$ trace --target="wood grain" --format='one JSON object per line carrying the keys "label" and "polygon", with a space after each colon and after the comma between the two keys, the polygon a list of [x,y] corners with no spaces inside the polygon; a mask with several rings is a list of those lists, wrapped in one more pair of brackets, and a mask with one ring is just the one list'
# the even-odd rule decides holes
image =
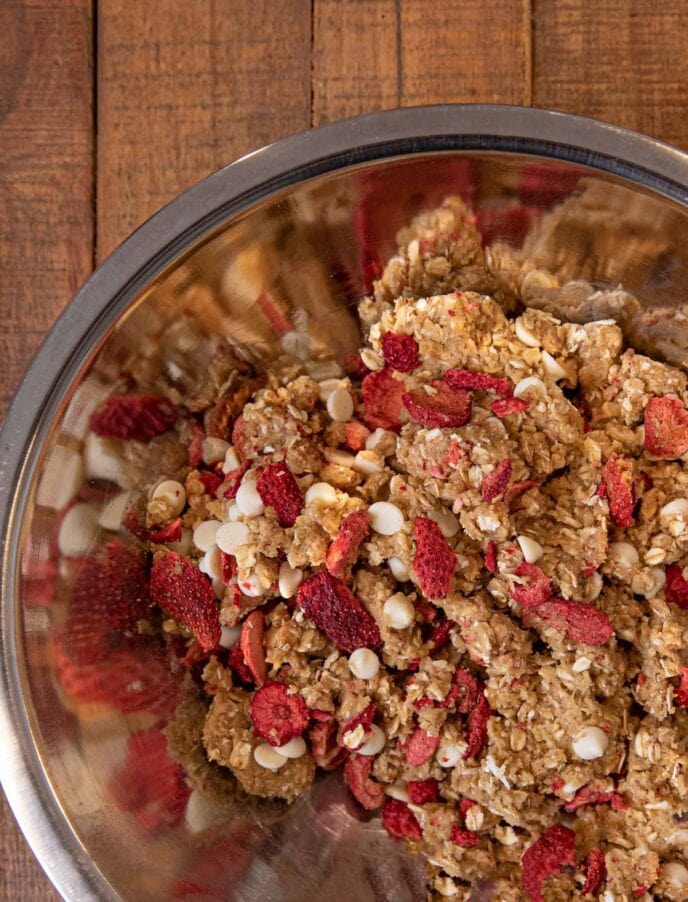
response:
{"label": "wood grain", "polygon": [[688,118],[685,113],[688,93],[688,69],[685,64],[685,49],[688,38],[688,19],[684,0],[668,0],[652,5],[644,0],[599,0],[593,7],[585,0],[536,0],[534,20],[533,104],[602,119],[650,134],[684,148],[688,147]]}
{"label": "wood grain", "polygon": [[99,4],[98,68],[98,99],[97,252],[101,260],[135,227],[183,189],[240,154],[289,133],[307,128],[310,121],[310,9],[307,0],[273,0],[269,3],[246,0],[218,3],[211,0],[164,0],[154,3],[126,0],[102,0]]}

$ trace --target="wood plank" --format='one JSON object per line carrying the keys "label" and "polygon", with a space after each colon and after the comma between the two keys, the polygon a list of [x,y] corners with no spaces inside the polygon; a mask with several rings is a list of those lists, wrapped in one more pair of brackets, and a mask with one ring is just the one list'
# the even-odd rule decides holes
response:
{"label": "wood plank", "polygon": [[688,69],[685,65],[685,48],[688,41],[688,22],[684,0],[667,0],[649,7],[645,0],[598,0],[593,9],[586,0],[539,0],[535,2],[533,104],[602,119],[650,134],[688,149],[688,119],[685,114],[685,98],[688,92]]}
{"label": "wood plank", "polygon": [[2,416],[25,367],[49,326],[91,269],[93,228],[92,199],[92,79],[91,58],[92,30],[90,0],[6,0],[0,6],[0,146],[3,155],[0,176],[0,318],[4,327],[0,331],[0,412]]}
{"label": "wood plank", "polygon": [[529,99],[530,51],[529,0],[495,0],[487,6],[484,0],[432,0],[357,0],[353,3],[334,0],[314,0],[313,71],[313,123],[317,124],[341,117],[389,107],[426,103],[477,102],[527,103]]}
{"label": "wood plank", "polygon": [[154,3],[126,0],[100,0],[99,11],[98,66],[98,204],[97,247],[100,260],[137,225],[184,188],[244,152],[292,132],[307,128],[310,121],[310,9],[306,0],[273,0],[269,3],[240,0],[228,4],[205,0],[164,0]]}

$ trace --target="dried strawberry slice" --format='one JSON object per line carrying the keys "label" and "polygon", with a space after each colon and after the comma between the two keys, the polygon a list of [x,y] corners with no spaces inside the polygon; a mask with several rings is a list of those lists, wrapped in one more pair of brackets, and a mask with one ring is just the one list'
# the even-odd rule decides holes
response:
{"label": "dried strawberry slice", "polygon": [[507,488],[504,494],[504,502],[510,507],[514,501],[518,499],[524,492],[533,487],[537,486],[537,482],[533,480],[525,480],[511,483]]}
{"label": "dried strawberry slice", "polygon": [[310,729],[308,735],[311,752],[317,766],[326,771],[331,771],[335,769],[346,760],[349,753],[347,749],[340,747],[337,742],[337,725],[335,720],[315,723]]}
{"label": "dried strawberry slice", "polygon": [[367,441],[371,434],[369,429],[361,423],[356,421],[351,421],[346,424],[345,429],[345,443],[351,450],[356,451],[364,449]]}
{"label": "dried strawberry slice", "polygon": [[400,427],[400,415],[403,405],[402,398],[406,390],[404,383],[393,375],[391,368],[386,368],[378,372],[371,373],[364,378],[361,387],[365,423],[372,429],[380,428],[394,431]]}
{"label": "dried strawberry slice", "polygon": [[575,848],[576,836],[574,831],[560,824],[556,824],[546,829],[541,835],[525,852],[522,857],[522,887],[531,902],[543,902],[542,890],[548,878],[552,875],[558,873],[566,866],[574,867],[576,863],[575,858]]}
{"label": "dried strawberry slice", "polygon": [[373,763],[373,757],[353,754],[349,756],[344,766],[344,776],[350,790],[354,797],[365,810],[374,810],[380,807],[386,798],[383,786],[372,779],[371,774]]}
{"label": "dried strawberry slice", "polygon": [[359,725],[363,727],[364,734],[357,748],[365,742],[373,722],[375,714],[375,705],[371,703],[360,713],[346,721],[342,727],[341,734],[341,745],[346,735],[346,734],[354,731]]}
{"label": "dried strawberry slice", "polygon": [[465,848],[474,848],[478,845],[480,837],[478,833],[461,828],[458,824],[453,824],[450,835],[450,841],[456,845]]}
{"label": "dried strawberry slice", "polygon": [[235,558],[230,554],[221,550],[220,554],[221,562],[221,577],[224,584],[229,585],[237,570]]}
{"label": "dried strawberry slice", "polygon": [[497,552],[495,543],[489,542],[486,547],[485,552],[485,566],[488,571],[493,574],[496,574],[498,569],[497,564]]}
{"label": "dried strawberry slice", "polygon": [[278,462],[264,467],[257,481],[257,490],[264,504],[274,508],[280,527],[293,527],[303,508],[304,502],[303,495],[293,474],[284,462]]}
{"label": "dried strawberry slice", "polygon": [[459,812],[463,822],[465,822],[465,818],[467,813],[476,803],[473,799],[463,799],[459,801],[458,806]]}
{"label": "dried strawberry slice", "polygon": [[452,680],[452,687],[454,690],[452,694],[452,699],[459,713],[468,714],[479,704],[480,698],[483,692],[480,682],[473,674],[461,667],[456,667]]}
{"label": "dried strawberry slice", "polygon": [[515,601],[527,608],[535,608],[552,598],[552,582],[540,567],[534,564],[523,562],[514,571],[514,576],[526,578],[528,583],[512,585],[511,594]]}
{"label": "dried strawberry slice", "polygon": [[221,633],[217,600],[210,582],[189,559],[175,552],[156,552],[151,573],[151,592],[153,599],[163,612],[176,620],[191,631],[205,651],[209,651],[219,644]]}
{"label": "dried strawberry slice", "polygon": [[512,472],[512,462],[508,459],[502,459],[494,469],[483,478],[481,486],[481,495],[484,501],[488,502],[492,502],[505,492],[511,478]]}
{"label": "dried strawberry slice", "polygon": [[335,715],[331,712],[320,709],[310,709],[309,713],[311,719],[318,723],[333,722],[336,720]]}
{"label": "dried strawberry slice", "polygon": [[498,377],[481,372],[476,372],[463,369],[449,369],[444,373],[443,377],[453,388],[468,390],[493,391],[503,398],[510,398],[513,394],[513,385],[509,379]]}
{"label": "dried strawberry slice", "polygon": [[382,337],[381,344],[384,361],[388,367],[401,372],[411,372],[419,366],[420,360],[418,345],[415,339],[409,335],[402,335],[389,332],[385,332]]}
{"label": "dried strawberry slice", "polygon": [[655,457],[663,459],[670,459],[682,456],[688,449],[688,411],[680,400],[664,396],[659,398],[652,398],[645,407],[644,418],[645,433],[644,438],[644,444],[645,450]]}
{"label": "dried strawberry slice", "polygon": [[607,461],[602,469],[602,479],[607,490],[611,519],[617,527],[627,527],[633,525],[633,510],[635,503],[635,495],[633,481],[633,463],[631,458],[612,454]]}
{"label": "dried strawberry slice", "polygon": [[326,557],[326,567],[333,576],[341,580],[345,579],[350,568],[357,558],[359,547],[368,535],[369,529],[369,521],[368,512],[364,507],[347,515],[342,522],[338,534],[329,547]]}
{"label": "dried strawberry slice", "polygon": [[223,481],[222,477],[216,473],[210,471],[202,470],[197,472],[203,487],[204,493],[211,496],[215,496],[216,493]]}
{"label": "dried strawberry slice", "polygon": [[615,791],[603,791],[595,790],[590,784],[579,789],[575,794],[573,799],[563,805],[563,810],[569,813],[574,813],[577,809],[587,805],[610,804],[613,810],[623,810],[628,807],[622,797]]}
{"label": "dried strawberry slice", "polygon": [[192,419],[191,425],[192,431],[192,439],[188,447],[188,464],[193,469],[197,468],[200,464],[202,460],[203,443],[205,436],[205,432],[199,423]]}
{"label": "dried strawberry slice", "polygon": [[667,602],[675,604],[684,609],[688,609],[688,581],[683,576],[683,568],[675,563],[666,568],[666,581],[664,589]]}
{"label": "dried strawberry slice", "polygon": [[597,895],[602,885],[607,880],[607,871],[604,851],[600,849],[595,849],[590,851],[585,861],[585,882],[581,892],[583,896],[588,895]]}
{"label": "dried strawberry slice", "polygon": [[407,804],[398,800],[387,799],[382,807],[381,818],[383,825],[390,834],[398,838],[422,841],[422,829],[416,817]]}
{"label": "dried strawberry slice", "polygon": [[246,662],[239,643],[237,643],[231,650],[228,657],[228,664],[232,671],[232,673],[243,685],[252,686],[254,683],[254,677]]}
{"label": "dried strawberry slice", "polygon": [[463,755],[463,759],[478,758],[488,741],[488,735],[487,724],[493,713],[482,691],[476,705],[468,715],[466,734],[467,747]]}
{"label": "dried strawberry slice", "polygon": [[406,744],[405,749],[405,755],[407,763],[413,766],[420,766],[430,759],[434,753],[439,743],[439,736],[432,736],[420,727],[416,727],[413,733]]}
{"label": "dried strawberry slice", "polygon": [[164,397],[148,395],[130,395],[111,396],[100,409],[91,415],[90,430],[102,438],[130,439],[145,442],[166,431],[178,420],[181,410]]}
{"label": "dried strawberry slice", "polygon": [[231,500],[235,498],[244,476],[250,467],[250,463],[246,461],[238,468],[228,473],[224,481],[217,487],[216,491],[217,495],[224,499]]}
{"label": "dried strawberry slice", "polygon": [[546,623],[565,632],[566,637],[575,642],[590,645],[599,645],[604,644],[614,635],[614,629],[606,613],[593,605],[581,602],[556,599],[545,602],[536,609],[534,613]]}
{"label": "dried strawberry slice", "polygon": [[525,412],[529,408],[529,403],[526,399],[513,397],[494,401],[491,405],[491,412],[497,417],[502,418],[514,414]]}
{"label": "dried strawberry slice", "polygon": [[245,619],[242,624],[239,644],[246,664],[253,677],[253,680],[259,688],[267,680],[267,671],[263,641],[265,618],[263,611],[254,609]]}
{"label": "dried strawberry slice", "polygon": [[427,517],[417,517],[414,523],[414,536],[416,543],[416,549],[413,566],[420,588],[428,599],[444,599],[451,591],[456,564],[456,555],[442,534],[437,522]]}
{"label": "dried strawberry slice", "polygon": [[382,638],[378,627],[372,617],[344,583],[332,576],[325,568],[300,585],[297,597],[297,601],[304,613],[334,644],[339,650],[349,654],[359,648],[369,648],[377,651],[382,645]]}
{"label": "dried strawberry slice", "polygon": [[254,693],[251,705],[251,718],[256,735],[264,739],[272,746],[279,747],[302,734],[308,725],[309,716],[307,706],[299,693],[291,694],[285,684],[276,682],[267,682]]}
{"label": "dried strawberry slice", "polygon": [[431,655],[438,653],[443,648],[447,645],[451,637],[451,630],[454,625],[454,622],[445,617],[441,619],[433,625],[432,629],[428,637],[429,651]]}
{"label": "dried strawberry slice", "polygon": [[158,530],[151,531],[148,537],[149,541],[156,544],[179,542],[182,535],[182,518],[177,518]]}
{"label": "dried strawberry slice", "polygon": [[675,699],[681,707],[688,709],[688,667],[683,667],[682,670],[680,682],[675,691]]}
{"label": "dried strawberry slice", "polygon": [[446,382],[442,380],[437,380],[432,383],[435,393],[429,394],[422,390],[413,391],[403,394],[403,401],[412,419],[427,428],[442,428],[459,427],[467,424],[471,418],[472,404],[470,395],[465,391],[453,388]]}
{"label": "dried strawberry slice", "polygon": [[441,802],[442,800],[439,790],[439,782],[433,778],[407,781],[407,790],[412,803],[418,805]]}

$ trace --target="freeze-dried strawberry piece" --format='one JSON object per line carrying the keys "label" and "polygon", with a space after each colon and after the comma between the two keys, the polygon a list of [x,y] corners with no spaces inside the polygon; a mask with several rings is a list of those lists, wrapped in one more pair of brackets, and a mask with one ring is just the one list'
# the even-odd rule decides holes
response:
{"label": "freeze-dried strawberry piece", "polygon": [[233,556],[226,552],[222,551],[220,552],[221,564],[221,577],[224,584],[229,585],[233,576],[234,576],[237,570],[235,560]]}
{"label": "freeze-dried strawberry piece", "polygon": [[492,391],[504,398],[510,398],[513,394],[513,383],[508,379],[495,376],[480,372],[475,372],[463,369],[449,369],[443,375],[444,380],[454,388],[468,390]]}
{"label": "freeze-dried strawberry piece", "polygon": [[203,443],[205,436],[205,432],[198,422],[192,420],[192,430],[193,436],[188,448],[188,464],[193,469],[197,468],[200,464],[202,460],[202,453]]}
{"label": "freeze-dried strawberry piece", "polygon": [[577,809],[587,805],[610,804],[613,810],[623,810],[628,807],[622,797],[616,791],[602,791],[596,790],[590,785],[586,785],[578,790],[575,794],[573,799],[563,805],[563,810],[569,813],[574,813]]}
{"label": "freeze-dried strawberry piece", "polygon": [[149,541],[156,544],[167,543],[171,543],[180,541],[182,534],[182,519],[179,517],[159,529],[151,531],[148,536]]}
{"label": "freeze-dried strawberry piece", "polygon": [[417,726],[406,744],[405,749],[406,762],[413,766],[420,766],[430,759],[434,753],[439,743],[439,736],[431,736],[425,730]]}
{"label": "freeze-dried strawberry piece", "polygon": [[453,824],[450,835],[450,841],[459,846],[465,848],[475,848],[479,842],[479,836],[478,832],[470,831],[462,828],[457,824]]}
{"label": "freeze-dried strawberry piece", "polygon": [[123,766],[108,785],[108,789],[117,807],[133,816],[141,828],[150,831],[163,827],[173,827],[179,822],[184,813],[190,792],[185,780],[183,768],[168,756],[166,738],[160,730],[154,729],[129,736],[127,744],[127,755]]}
{"label": "freeze-dried strawberry piece", "polygon": [[488,741],[487,723],[492,715],[492,711],[482,691],[475,706],[468,715],[466,733],[467,746],[463,755],[463,759],[478,758]]}
{"label": "freeze-dried strawberry piece", "polygon": [[354,421],[346,423],[345,430],[345,443],[351,450],[356,451],[364,449],[368,438],[371,434],[370,430],[360,422]]}
{"label": "freeze-dried strawberry piece", "polygon": [[145,442],[169,429],[178,420],[181,410],[164,397],[148,395],[132,395],[111,396],[100,409],[92,414],[90,421],[90,430],[102,438],[130,439]]}
{"label": "freeze-dried strawberry piece", "polygon": [[582,895],[596,895],[607,878],[607,871],[604,851],[600,849],[595,849],[590,851],[585,861],[585,883],[581,891]]}
{"label": "freeze-dried strawberry piece", "polygon": [[354,797],[365,810],[374,810],[380,807],[386,798],[383,786],[372,779],[371,775],[373,764],[373,757],[354,754],[349,756],[344,766],[344,776],[350,790]]}
{"label": "freeze-dried strawberry piece", "polygon": [[441,802],[442,800],[439,791],[439,784],[437,780],[433,778],[426,779],[407,781],[407,789],[410,799],[413,804],[422,805],[429,803]]}
{"label": "freeze-dried strawberry piece", "polygon": [[222,483],[223,483],[223,478],[218,474],[210,471],[202,470],[197,472],[203,487],[204,493],[208,495],[214,496]]}
{"label": "freeze-dried strawberry piece", "polygon": [[576,837],[574,831],[560,824],[556,824],[546,829],[541,835],[525,852],[522,857],[522,887],[531,902],[543,902],[542,890],[548,878],[552,875],[558,873],[566,866],[574,867],[576,863],[575,858],[575,845]]}
{"label": "freeze-dried strawberry piece", "polygon": [[491,404],[491,412],[497,417],[502,418],[513,414],[525,412],[529,408],[529,403],[526,399],[511,397],[512,398],[498,399]]}
{"label": "freeze-dried strawberry piece", "polygon": [[363,727],[364,734],[357,748],[365,742],[373,722],[375,714],[375,705],[371,703],[360,713],[346,721],[341,730],[341,745],[347,733],[351,733],[359,726]]}
{"label": "freeze-dried strawberry piece", "polygon": [[675,698],[678,704],[682,707],[688,709],[688,667],[683,667],[682,670],[680,682],[675,691]]}
{"label": "freeze-dried strawberry piece", "polygon": [[328,722],[332,722],[336,719],[334,714],[328,711],[320,709],[310,709],[309,713],[311,719],[319,723]]}
{"label": "freeze-dried strawberry piece", "polygon": [[225,499],[232,500],[235,498],[244,476],[250,467],[250,463],[246,460],[240,467],[226,474],[225,480],[216,488],[216,493]]}
{"label": "freeze-dried strawberry piece", "polygon": [[461,667],[456,667],[452,680],[453,697],[453,701],[459,713],[468,714],[478,705],[483,691],[479,680],[471,673]]}
{"label": "freeze-dried strawberry piece", "polygon": [[607,615],[603,611],[591,604],[575,601],[555,599],[543,603],[533,612],[547,624],[564,631],[567,638],[575,642],[590,645],[599,645],[604,644],[614,635],[614,629]]}
{"label": "freeze-dried strawberry piece", "polygon": [[293,527],[303,508],[304,502],[303,495],[293,474],[283,461],[265,466],[257,479],[257,490],[264,504],[273,508],[281,527]]}
{"label": "freeze-dried strawberry piece", "polygon": [[336,578],[342,580],[347,577],[349,569],[356,560],[360,546],[367,536],[369,531],[369,521],[368,512],[364,507],[347,515],[342,522],[338,534],[328,548],[325,564],[328,570]]}
{"label": "freeze-dried strawberry piece", "polygon": [[523,562],[514,571],[515,576],[527,579],[526,583],[516,583],[512,585],[511,594],[515,601],[527,608],[535,608],[552,598],[552,582],[540,567],[534,564]]}
{"label": "freeze-dried strawberry piece", "polygon": [[267,678],[267,670],[263,640],[265,617],[263,611],[254,609],[245,619],[242,624],[239,644],[246,664],[252,675],[254,681],[258,687],[262,686]]}
{"label": "freeze-dried strawberry piece", "polygon": [[451,630],[454,623],[446,617],[441,619],[433,625],[432,629],[428,638],[428,642],[430,646],[429,654],[435,654],[445,647],[450,640]]}
{"label": "freeze-dried strawberry piece", "polygon": [[301,735],[308,725],[308,709],[301,695],[297,693],[290,694],[287,685],[273,681],[267,682],[255,692],[251,705],[251,718],[256,735],[264,739],[272,746],[278,747]]}
{"label": "freeze-dried strawberry piece", "polygon": [[231,441],[240,458],[244,460],[250,457],[254,456],[246,438],[246,422],[244,417],[241,415],[236,418],[232,428]]}
{"label": "freeze-dried strawberry piece", "polygon": [[364,362],[360,354],[361,353],[352,353],[344,356],[342,363],[346,372],[349,376],[362,379],[371,372]]}
{"label": "freeze-dried strawberry piece", "polygon": [[459,813],[464,823],[467,812],[477,803],[473,800],[469,799],[461,799],[458,804]]}
{"label": "freeze-dried strawberry piece", "polygon": [[486,546],[485,553],[485,566],[488,571],[493,574],[497,574],[497,552],[495,543],[491,542]]}
{"label": "freeze-dried strawberry piece", "polygon": [[684,609],[688,609],[688,581],[683,576],[683,568],[675,563],[666,568],[666,582],[664,587],[665,595],[667,602],[675,604]]}
{"label": "freeze-dried strawberry piece", "polygon": [[254,684],[254,677],[246,662],[239,643],[237,643],[230,651],[228,658],[228,664],[233,674],[241,683],[249,686]]}
{"label": "freeze-dried strawberry piece", "polygon": [[317,574],[302,583],[298,590],[297,601],[304,613],[334,644],[339,650],[349,654],[359,648],[369,648],[377,651],[382,645],[382,638],[378,627],[373,618],[343,582],[336,579],[325,569],[321,569]]}
{"label": "freeze-dried strawberry piece", "polygon": [[396,334],[388,331],[383,334],[381,342],[383,357],[386,365],[395,370],[406,373],[414,370],[419,366],[420,360],[418,345],[415,339],[409,335]]}
{"label": "freeze-dried strawberry piece", "polygon": [[512,472],[512,462],[508,459],[502,459],[494,469],[483,478],[481,485],[481,495],[483,500],[487,502],[492,502],[505,492],[511,478]]}
{"label": "freeze-dried strawberry piece", "polygon": [[635,495],[633,481],[633,463],[631,458],[612,453],[602,469],[601,474],[603,482],[606,487],[611,519],[617,527],[627,527],[633,524],[633,510],[635,503]]}
{"label": "freeze-dried strawberry piece", "polygon": [[395,377],[391,368],[386,368],[378,372],[371,373],[364,378],[361,387],[365,423],[372,429],[380,428],[392,430],[396,430],[400,425],[400,415],[403,405],[402,398],[406,390],[403,382]]}
{"label": "freeze-dried strawberry piece", "polygon": [[390,834],[401,839],[422,840],[422,829],[416,817],[407,804],[401,801],[389,799],[382,805],[381,818],[383,825]]}
{"label": "freeze-dried strawberry piece", "polygon": [[335,720],[315,723],[308,732],[309,746],[316,765],[326,771],[335,770],[347,757],[349,753],[347,749],[340,747],[337,742],[337,725]]}
{"label": "freeze-dried strawberry piece", "polygon": [[210,581],[189,559],[175,552],[156,552],[151,573],[151,592],[153,599],[163,612],[176,620],[192,632],[204,650],[209,651],[219,644],[221,633],[217,600]]}
{"label": "freeze-dried strawberry piece", "polygon": [[682,456],[688,449],[688,411],[680,400],[664,396],[660,398],[652,398],[645,407],[644,418],[645,433],[644,438],[644,444],[645,450],[655,457],[663,459],[672,459]]}
{"label": "freeze-dried strawberry piece", "polygon": [[413,566],[420,588],[428,599],[444,599],[451,591],[456,564],[456,555],[442,534],[438,524],[428,517],[417,517],[414,523],[414,536],[416,543],[416,549]]}
{"label": "freeze-dried strawberry piece", "polygon": [[518,499],[524,492],[533,487],[537,486],[537,482],[533,480],[524,480],[511,483],[507,488],[504,494],[504,502],[511,508],[512,503]]}
{"label": "freeze-dried strawberry piece", "polygon": [[434,380],[431,385],[435,390],[435,394],[429,394],[422,390],[413,391],[403,394],[403,401],[412,419],[427,428],[442,428],[459,427],[467,424],[471,418],[472,408],[472,402],[469,393],[460,389],[455,389],[443,380]]}

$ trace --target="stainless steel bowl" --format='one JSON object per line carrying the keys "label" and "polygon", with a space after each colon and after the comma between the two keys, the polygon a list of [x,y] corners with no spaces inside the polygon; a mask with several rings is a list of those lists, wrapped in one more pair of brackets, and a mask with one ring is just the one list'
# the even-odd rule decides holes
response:
{"label": "stainless steel bowl", "polygon": [[[585,119],[540,110],[478,105],[405,109],[356,118],[292,137],[245,156],[184,193],[133,234],[89,279],[49,334],[20,387],[2,430],[0,514],[4,535],[2,562],[2,691],[0,713],[2,785],[29,843],[58,890],[69,900],[180,898],[263,900],[408,900],[424,898],[421,869],[348,802],[336,776],[322,780],[310,796],[287,811],[273,805],[234,813],[230,823],[212,823],[194,833],[185,821],[156,825],[141,814],[141,798],[160,775],[139,763],[136,787],[123,764],[129,736],[165,721],[168,684],[142,652],[123,687],[120,657],[115,654],[87,673],[70,670],[55,652],[54,638],[65,616],[65,596],[81,561],[59,556],[55,538],[62,517],[75,496],[99,511],[114,488],[104,477],[125,479],[91,449],[84,469],[84,441],[90,411],[127,371],[152,384],[182,385],[202,376],[211,334],[226,334],[257,366],[270,358],[284,329],[309,335],[312,347],[343,354],[357,347],[358,331],[352,305],[393,247],[395,232],[414,214],[457,192],[473,204],[486,235],[516,244],[536,221],[542,228],[532,254],[567,279],[586,279],[569,297],[550,296],[546,305],[582,319],[607,315],[617,316],[632,342],[683,366],[688,345],[684,301],[688,279],[688,157],[678,150],[624,130]],[[598,309],[594,288],[621,283],[626,291],[616,307]],[[107,534],[100,530],[92,533],[93,548]]]}

